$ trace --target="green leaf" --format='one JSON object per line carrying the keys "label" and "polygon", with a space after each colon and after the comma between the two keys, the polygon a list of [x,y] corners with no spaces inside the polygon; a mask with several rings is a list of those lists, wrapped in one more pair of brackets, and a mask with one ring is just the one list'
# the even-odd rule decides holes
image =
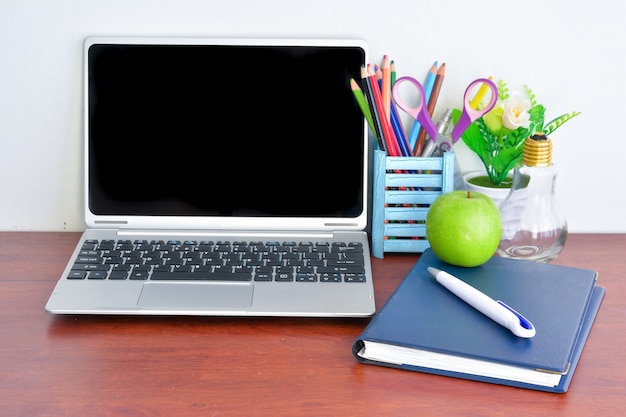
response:
{"label": "green leaf", "polygon": [[522,128],[520,127],[514,131],[510,132],[507,136],[503,144],[503,148],[515,148],[520,146],[525,140],[529,135],[530,129]]}
{"label": "green leaf", "polygon": [[523,151],[523,147],[519,147],[521,149],[515,148],[504,149],[492,158],[492,164],[495,170],[499,172],[503,172],[508,173],[510,170],[509,166],[514,165],[514,161],[522,156]]}
{"label": "green leaf", "polygon": [[542,129],[544,133],[548,136],[567,121],[582,113],[576,111],[574,112],[568,113],[561,115],[547,123],[547,125]]}
{"label": "green leaf", "polygon": [[525,85],[524,87],[529,98],[531,103],[531,107],[533,107],[537,105],[538,104],[536,98],[536,97],[532,90],[529,86]]}
{"label": "green leaf", "polygon": [[488,146],[489,144],[485,142],[484,138],[479,128],[476,124],[471,124],[466,130],[462,136],[462,139],[469,149],[470,149],[482,157],[485,151],[489,151]]}
{"label": "green leaf", "polygon": [[506,83],[502,80],[498,80],[497,84],[498,94],[498,99],[502,101],[506,100],[509,96],[509,90]]}
{"label": "green leaf", "polygon": [[[528,133],[532,134],[532,133],[543,130],[544,118],[545,112],[545,108],[543,105],[539,104],[531,108],[530,113],[529,111],[530,117],[530,124],[528,129]],[[525,135],[528,136],[528,134]]]}

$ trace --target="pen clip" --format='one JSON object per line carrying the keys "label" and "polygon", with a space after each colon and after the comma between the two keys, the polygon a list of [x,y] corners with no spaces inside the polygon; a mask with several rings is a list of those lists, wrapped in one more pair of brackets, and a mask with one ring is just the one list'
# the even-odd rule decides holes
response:
{"label": "pen clip", "polygon": [[535,336],[536,330],[533,324],[527,319],[515,310],[503,302],[499,300],[496,302],[511,312],[516,316],[518,320],[514,323],[510,323],[507,327],[512,333],[519,337],[528,338]]}

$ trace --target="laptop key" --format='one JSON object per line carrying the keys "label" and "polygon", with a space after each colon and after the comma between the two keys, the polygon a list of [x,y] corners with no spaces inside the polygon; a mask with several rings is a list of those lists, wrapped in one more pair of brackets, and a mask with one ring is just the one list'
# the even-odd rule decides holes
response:
{"label": "laptop key", "polygon": [[347,266],[345,265],[354,266],[363,266],[365,261],[361,258],[357,258],[355,259],[329,259],[327,262],[327,266]]}
{"label": "laptop key", "polygon": [[346,273],[344,276],[344,281],[347,282],[364,282],[366,281],[364,273]]}
{"label": "laptop key", "polygon": [[112,280],[124,280],[128,278],[128,273],[127,271],[119,270],[114,270],[109,273],[109,277],[108,278]]}
{"label": "laptop key", "polygon": [[92,280],[99,279],[105,279],[107,275],[107,272],[105,271],[91,271],[90,273],[89,271],[88,279]]}
{"label": "laptop key", "polygon": [[318,272],[323,273],[364,273],[364,267],[357,265],[334,265],[336,266],[318,267]]}
{"label": "laptop key", "polygon": [[273,274],[270,272],[257,272],[255,275],[255,281],[272,281],[273,279]]}
{"label": "laptop key", "polygon": [[107,271],[109,267],[109,265],[99,264],[83,264],[75,263],[72,268],[72,270],[94,271]]}
{"label": "laptop key", "polygon": [[76,262],[76,263],[85,264],[100,264],[104,263],[102,258],[98,256],[89,255],[87,256],[81,255],[77,257]]}
{"label": "laptop key", "polygon": [[316,273],[310,272],[297,272],[296,275],[296,281],[299,282],[315,282],[318,280],[318,276]]}
{"label": "laptop key", "polygon": [[68,274],[67,279],[85,279],[87,275],[87,272],[82,270],[71,270]]}
{"label": "laptop key", "polygon": [[320,276],[320,282],[342,282],[342,279],[340,274],[336,273],[321,273]]}
{"label": "laptop key", "polygon": [[135,280],[147,280],[149,276],[149,272],[145,270],[133,270],[130,275],[128,279]]}
{"label": "laptop key", "polygon": [[213,272],[184,272],[176,271],[172,272],[154,271],[150,277],[151,280],[197,280],[230,281],[251,281],[253,275],[249,272],[229,272],[225,271]]}
{"label": "laptop key", "polygon": [[275,280],[277,282],[289,282],[293,281],[293,273],[276,273]]}

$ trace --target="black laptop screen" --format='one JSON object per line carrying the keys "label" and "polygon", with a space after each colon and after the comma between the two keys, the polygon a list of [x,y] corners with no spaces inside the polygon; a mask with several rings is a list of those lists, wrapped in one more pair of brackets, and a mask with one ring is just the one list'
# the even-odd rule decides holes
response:
{"label": "black laptop screen", "polygon": [[350,90],[349,77],[357,77],[365,60],[361,47],[299,46],[168,45],[128,45],[95,44],[88,49],[88,173],[90,210],[97,215],[222,216],[246,216],[357,217],[363,209],[364,135],[363,118]]}

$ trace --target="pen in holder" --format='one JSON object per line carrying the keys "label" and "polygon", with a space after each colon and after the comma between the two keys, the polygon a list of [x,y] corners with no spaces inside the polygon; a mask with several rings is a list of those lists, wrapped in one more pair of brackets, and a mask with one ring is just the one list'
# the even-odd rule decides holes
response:
{"label": "pen in holder", "polygon": [[444,152],[442,157],[388,157],[384,151],[374,150],[374,157],[372,238],[372,251],[374,256],[380,258],[384,257],[384,252],[408,252],[421,253],[430,246],[425,233],[425,221],[428,210],[436,198],[442,194],[454,190],[454,151]]}

